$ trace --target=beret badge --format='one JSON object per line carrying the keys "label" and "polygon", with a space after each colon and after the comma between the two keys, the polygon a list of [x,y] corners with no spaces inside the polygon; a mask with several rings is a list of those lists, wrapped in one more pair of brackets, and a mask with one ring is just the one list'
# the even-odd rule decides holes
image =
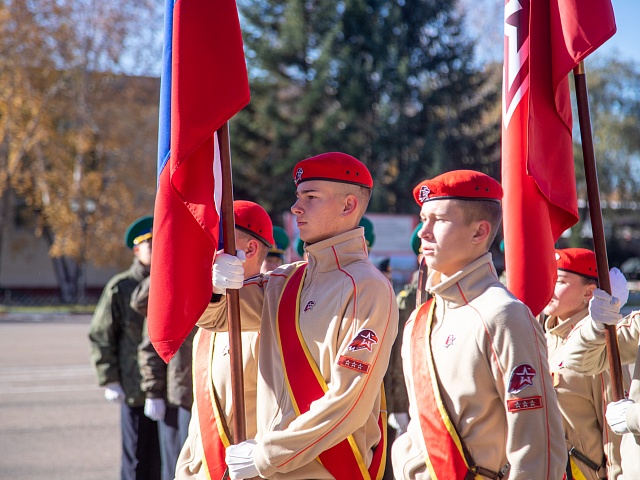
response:
{"label": "beret badge", "polygon": [[420,202],[426,202],[429,198],[431,191],[428,186],[424,185],[420,188],[419,197]]}
{"label": "beret badge", "polygon": [[302,168],[298,168],[296,172],[295,178],[294,181],[295,185],[299,185],[297,184],[302,180],[303,170]]}

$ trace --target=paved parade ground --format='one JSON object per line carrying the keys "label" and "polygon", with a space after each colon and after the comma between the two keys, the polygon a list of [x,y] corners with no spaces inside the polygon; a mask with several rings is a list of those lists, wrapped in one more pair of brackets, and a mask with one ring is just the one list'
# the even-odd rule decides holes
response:
{"label": "paved parade ground", "polygon": [[[97,386],[94,372],[90,363],[88,334],[90,314],[29,314],[0,312],[0,480],[119,480],[120,449],[119,406],[105,401],[102,389]],[[625,313],[638,308],[640,294],[634,289],[631,305],[625,307]]]}
{"label": "paved parade ground", "polygon": [[0,480],[117,480],[119,476],[119,407],[104,400],[102,389],[97,386],[94,373],[89,358],[89,342],[87,337],[90,315],[37,314],[0,313]]}

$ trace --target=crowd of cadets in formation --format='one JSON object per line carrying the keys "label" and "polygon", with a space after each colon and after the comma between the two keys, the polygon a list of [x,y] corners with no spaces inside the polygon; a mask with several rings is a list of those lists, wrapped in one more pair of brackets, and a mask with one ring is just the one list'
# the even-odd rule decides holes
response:
{"label": "crowd of cadets in formation", "polygon": [[[238,257],[219,252],[212,268],[213,292],[209,306],[168,366],[160,359],[146,333],[153,218],[145,216],[129,225],[124,241],[134,254],[133,266],[109,281],[97,306],[90,329],[93,361],[107,400],[121,403],[122,479],[206,479],[223,478],[324,479],[591,479],[640,479],[640,419],[638,382],[623,369],[626,399],[613,402],[604,332],[606,325],[616,325],[622,363],[635,364],[640,334],[640,315],[632,314],[622,320],[619,311],[628,296],[625,278],[615,269],[611,271],[612,296],[599,289],[595,253],[579,248],[556,250],[558,281],[540,322],[498,279],[489,250],[501,221],[502,187],[494,179],[475,171],[454,171],[420,182],[412,192],[422,220],[409,240],[426,276],[419,287],[418,274],[396,297],[388,280],[389,268],[375,268],[367,256],[375,238],[371,222],[364,217],[373,184],[368,168],[350,155],[333,152],[302,160],[292,170],[297,199],[291,208],[300,231],[299,252],[306,261],[283,265],[289,239],[262,207],[250,201],[234,201]],[[239,288],[247,442],[233,442],[231,381],[225,291]]]}

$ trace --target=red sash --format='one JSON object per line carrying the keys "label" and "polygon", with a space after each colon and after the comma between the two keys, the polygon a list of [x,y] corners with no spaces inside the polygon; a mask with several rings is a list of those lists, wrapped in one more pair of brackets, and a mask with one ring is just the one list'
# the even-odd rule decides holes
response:
{"label": "red sash", "polygon": [[415,319],[411,339],[411,359],[414,396],[419,416],[419,421],[426,448],[425,459],[431,478],[435,480],[461,480],[475,477],[470,471],[464,452],[462,443],[454,426],[449,417],[441,397],[431,351],[430,342],[431,329],[435,302],[431,299],[420,307]]}
{"label": "red sash", "polygon": [[203,466],[210,479],[217,479],[222,478],[226,469],[225,456],[226,447],[230,446],[230,441],[226,432],[226,424],[224,418],[224,414],[220,409],[213,386],[211,370],[215,338],[216,334],[201,328],[196,339],[194,367],[194,391],[200,429],[200,437],[202,442],[204,454],[203,459]]}
{"label": "red sash", "polygon": [[[327,385],[310,353],[301,333],[299,324],[300,294],[302,288],[306,264],[301,264],[288,278],[280,299],[277,316],[277,326],[278,338],[286,382],[293,405],[298,416],[308,411],[312,402],[322,397],[328,389]],[[352,435],[319,455],[318,460],[337,480],[382,479],[386,460],[386,416],[383,391],[383,395],[378,425],[381,433],[381,440],[375,449],[371,465],[367,470],[364,458],[358,448]],[[281,348],[286,344],[286,349]]]}

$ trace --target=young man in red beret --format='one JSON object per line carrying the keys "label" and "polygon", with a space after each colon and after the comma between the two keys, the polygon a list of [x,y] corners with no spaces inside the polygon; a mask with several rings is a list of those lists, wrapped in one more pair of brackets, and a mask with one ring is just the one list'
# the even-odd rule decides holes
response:
{"label": "young man in red beret", "polygon": [[493,178],[475,171],[453,171],[423,182],[414,187],[414,197],[421,209],[420,215],[423,225],[418,235],[429,273],[427,288],[432,298],[414,312],[405,326],[402,354],[410,401],[408,432],[395,440],[392,450],[395,479],[434,479],[443,480],[472,478],[546,480],[560,480],[563,476],[567,459],[560,414],[549,373],[543,330],[527,307],[514,297],[498,280],[489,249],[501,221],[502,188]]}
{"label": "young man in red beret", "polygon": [[621,436],[620,450],[623,479],[640,478],[640,464],[638,460],[640,453],[640,356],[639,352],[640,336],[640,312],[634,311],[624,318],[619,312],[628,299],[629,293],[624,275],[616,268],[610,271],[611,295],[600,289],[595,289],[588,306],[589,320],[584,322],[569,335],[564,348],[565,352],[564,366],[587,375],[596,375],[607,370],[609,367],[605,336],[605,325],[615,325],[621,365],[635,364],[628,398],[607,404],[605,412],[605,419],[615,434]]}
{"label": "young man in red beret", "polygon": [[[595,375],[584,375],[568,369],[564,365],[566,339],[574,328],[580,328],[588,314],[588,304],[598,284],[598,275],[595,252],[582,248],[556,249],[557,272],[558,276],[552,299],[543,311],[547,316],[545,327],[550,367],[561,413],[571,464],[573,477],[594,480],[605,478],[613,480],[619,478],[622,473],[620,465],[620,436],[613,433],[604,420],[605,405],[612,400],[611,380],[608,371]],[[629,386],[629,379],[625,377],[625,388]],[[628,378],[628,372],[623,372]]]}
{"label": "young man in red beret", "polygon": [[[226,458],[231,478],[313,479],[370,479],[382,474],[385,460],[385,428],[382,382],[397,329],[398,314],[393,291],[388,281],[369,260],[363,230],[358,224],[367,207],[373,182],[368,169],[354,157],[340,153],[327,153],[298,162],[293,171],[297,200],[292,208],[309,261],[280,266],[263,281],[263,299],[247,298],[240,289],[241,305],[261,312],[260,338],[258,385],[257,434],[254,439],[227,448]],[[227,286],[216,279],[233,278],[232,269],[217,263],[214,267],[214,287]],[[225,322],[223,300],[208,311],[212,324]],[[252,327],[242,319],[244,328]]]}
{"label": "young man in red beret", "polygon": [[[231,419],[233,400],[231,396],[231,380],[229,354],[229,340],[227,331],[216,331],[209,328],[206,321],[201,320],[193,345],[194,385],[194,402],[188,436],[175,466],[175,478],[179,480],[206,480],[222,478],[226,469],[224,456],[233,434]],[[243,278],[239,278],[239,282],[246,297],[261,295],[262,276],[260,268],[274,242],[272,222],[266,211],[259,205],[251,201],[235,200],[234,205],[236,247],[244,253],[244,269]],[[256,432],[256,392],[259,337],[258,332],[242,331],[242,351],[247,435],[253,437]],[[241,312],[242,320],[259,324],[260,312],[243,308]],[[237,258],[220,252],[218,262]],[[224,292],[219,289],[214,292],[212,300],[219,301]]]}

